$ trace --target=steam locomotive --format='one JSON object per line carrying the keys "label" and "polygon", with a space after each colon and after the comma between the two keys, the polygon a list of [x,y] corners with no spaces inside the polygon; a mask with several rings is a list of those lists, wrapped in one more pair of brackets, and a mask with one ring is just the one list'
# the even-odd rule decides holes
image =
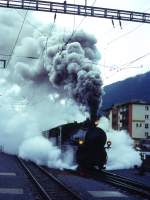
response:
{"label": "steam locomotive", "polygon": [[[74,156],[75,160],[74,158],[75,163],[77,163],[79,167],[89,168],[94,167],[101,169],[104,168],[107,161],[107,154],[105,148],[108,148],[110,145],[108,142],[107,147],[102,148],[99,153],[100,158],[95,158],[95,160],[93,160],[88,154],[90,153],[86,151],[87,147],[85,143],[85,139],[87,131],[89,120],[86,120],[86,121],[79,123],[76,122],[72,123],[64,124],[60,126],[58,126],[49,130],[45,131],[42,132],[43,136],[49,139],[55,143],[63,152],[71,146],[73,150]],[[93,141],[93,145],[91,147],[90,145],[91,150],[91,152],[95,145]]]}

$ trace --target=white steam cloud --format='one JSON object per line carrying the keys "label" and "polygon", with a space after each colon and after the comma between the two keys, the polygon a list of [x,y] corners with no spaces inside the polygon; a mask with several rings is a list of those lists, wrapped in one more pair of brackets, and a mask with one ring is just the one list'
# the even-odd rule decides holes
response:
{"label": "white steam cloud", "polygon": [[50,167],[59,168],[70,168],[73,161],[72,152],[67,151],[64,155],[62,155],[61,150],[54,146],[52,142],[51,143],[48,139],[41,137],[43,136],[37,136],[32,138],[31,138],[24,141],[19,148],[19,156],[27,160],[31,160],[37,164],[40,165],[45,165]]}
{"label": "white steam cloud", "polygon": [[100,121],[100,127],[106,132],[107,136],[107,140],[112,142],[111,148],[107,150],[108,159],[107,164],[107,169],[113,170],[116,169],[124,169],[133,168],[135,165],[140,166],[141,164],[141,159],[139,153],[134,148],[134,143],[133,141],[127,132],[123,130],[121,131],[117,131],[110,128],[108,119],[104,117],[102,117]]}
{"label": "white steam cloud", "polygon": [[[73,152],[70,150],[62,154],[61,150],[55,146],[52,142],[42,137],[42,131],[58,125],[71,122],[75,120],[79,121],[83,121],[87,115],[85,111],[81,113],[82,109],[72,100],[72,98],[69,94],[64,92],[65,90],[63,85],[62,88],[53,87],[55,86],[49,81],[51,72],[50,68],[51,58],[49,58],[52,53],[52,51],[47,50],[52,48],[54,52],[53,57],[58,56],[59,46],[57,45],[63,46],[60,42],[63,38],[63,32],[58,33],[55,29],[53,35],[52,33],[47,44],[47,48],[45,49],[48,32],[48,27],[43,27],[36,23],[36,27],[39,27],[33,31],[33,27],[27,18],[14,51],[12,51],[20,29],[23,19],[15,10],[11,10],[1,9],[0,16],[0,23],[1,27],[0,38],[1,38],[0,47],[1,55],[0,59],[5,59],[10,61],[6,63],[6,69],[1,68],[0,79],[0,119],[1,117],[0,126],[0,148],[6,153],[15,154],[25,159],[31,160],[39,164],[44,164],[52,167],[63,168],[72,167]],[[14,52],[10,60],[8,55]],[[34,18],[31,23],[35,23]],[[54,49],[56,45],[58,48]]]}
{"label": "white steam cloud", "polygon": [[[5,59],[10,61],[6,65],[6,69],[0,69],[0,148],[5,152],[11,154],[15,154],[25,159],[31,160],[39,164],[44,164],[48,166],[59,168],[64,168],[72,167],[73,154],[70,149],[63,154],[54,144],[43,137],[41,132],[58,125],[75,121],[81,121],[85,120],[87,116],[94,117],[98,114],[101,101],[101,97],[102,93],[101,88],[102,83],[98,68],[92,64],[97,63],[100,57],[96,47],[96,39],[92,36],[82,31],[77,31],[71,38],[69,33],[67,34],[52,25],[50,27],[50,34],[48,33],[49,27],[42,27],[39,23],[35,23],[35,19],[30,20],[27,18],[14,51],[12,51],[23,21],[22,15],[15,10],[1,9],[0,14],[0,24],[1,28],[0,35],[0,59]],[[115,168],[131,167],[134,163],[140,161],[132,147],[131,141],[126,134],[118,134],[108,133],[113,142],[112,149],[108,152],[109,156],[109,162],[108,167]],[[137,160],[129,164],[117,159],[117,155],[122,145],[122,152],[126,155],[126,159],[131,160],[131,150],[137,159]],[[119,146],[117,140],[122,140],[121,137],[124,137],[127,142]],[[10,60],[8,55],[14,52]],[[33,24],[29,23],[32,21],[37,28],[33,28]]]}

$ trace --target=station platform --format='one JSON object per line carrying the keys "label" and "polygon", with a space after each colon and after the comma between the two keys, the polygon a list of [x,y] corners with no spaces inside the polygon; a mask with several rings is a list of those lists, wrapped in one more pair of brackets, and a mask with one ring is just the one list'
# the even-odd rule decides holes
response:
{"label": "station platform", "polygon": [[93,180],[91,177],[90,179],[83,175],[81,176],[71,175],[66,173],[62,173],[58,175],[59,179],[65,184],[74,189],[74,192],[79,192],[84,199],[87,200],[141,200],[141,197],[134,195],[132,195],[127,192],[113,186],[109,184],[105,183],[101,181]]}
{"label": "station platform", "polygon": [[10,155],[2,153],[0,153],[0,200],[33,200],[37,199],[38,196],[34,190],[34,189],[28,178],[20,166],[15,156]]}
{"label": "station platform", "polygon": [[[37,193],[30,182],[28,178],[22,169],[20,165],[15,156],[9,155],[8,154],[0,153],[0,200],[39,200],[38,194]],[[80,193],[81,196],[86,200],[140,200],[142,199],[138,197],[131,195],[126,192],[112,186],[106,183],[84,177],[84,175],[81,176],[68,174],[62,171],[62,172],[58,174],[58,177],[62,182],[70,187],[76,192]],[[145,183],[150,184],[150,173],[146,174],[145,175],[141,177],[131,170],[115,170],[114,172],[119,174],[129,176],[129,178],[134,178],[142,181]]]}

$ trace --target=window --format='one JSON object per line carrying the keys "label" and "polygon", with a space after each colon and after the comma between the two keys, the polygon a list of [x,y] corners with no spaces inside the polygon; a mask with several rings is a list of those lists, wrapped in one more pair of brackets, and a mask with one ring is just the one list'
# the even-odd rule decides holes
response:
{"label": "window", "polygon": [[142,127],[142,123],[140,123],[140,127]]}
{"label": "window", "polygon": [[145,115],[145,119],[149,119],[149,115]]}
{"label": "window", "polygon": [[145,110],[149,110],[149,106],[145,106]]}
{"label": "window", "polygon": [[147,122],[145,125],[145,128],[149,128],[149,124]]}
{"label": "window", "polygon": [[136,127],[142,127],[142,123],[136,123]]}
{"label": "window", "polygon": [[145,132],[145,136],[147,139],[149,135],[148,132]]}

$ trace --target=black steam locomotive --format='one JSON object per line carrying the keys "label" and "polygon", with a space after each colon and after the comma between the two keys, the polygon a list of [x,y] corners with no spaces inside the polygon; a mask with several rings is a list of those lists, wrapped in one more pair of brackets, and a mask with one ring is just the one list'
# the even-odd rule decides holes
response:
{"label": "black steam locomotive", "polygon": [[[104,168],[107,160],[107,156],[104,144],[101,143],[105,143],[102,138],[98,138],[99,136],[94,137],[96,136],[91,135],[88,140],[87,133],[89,121],[89,120],[79,123],[77,123],[77,122],[65,124],[43,132],[43,136],[46,137],[52,141],[64,151],[69,147],[71,146],[73,150],[74,154],[75,161],[78,165],[79,167],[90,168],[97,167],[100,169]],[[96,150],[95,147],[97,142],[99,142],[99,144],[100,148]],[[96,151],[94,155],[98,155],[99,156],[94,156],[89,152],[94,152],[92,151]],[[101,131],[103,131],[102,128]]]}

